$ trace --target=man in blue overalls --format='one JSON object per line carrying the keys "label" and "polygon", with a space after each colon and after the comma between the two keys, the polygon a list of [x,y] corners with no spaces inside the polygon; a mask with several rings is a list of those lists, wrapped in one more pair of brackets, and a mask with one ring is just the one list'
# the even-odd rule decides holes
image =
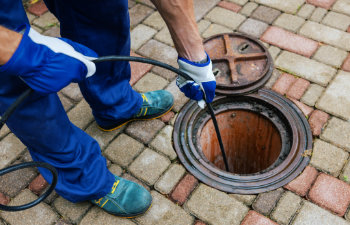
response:
{"label": "man in blue overalls", "polygon": [[[11,117],[7,124],[10,129],[28,148],[34,161],[48,162],[58,170],[57,192],[69,201],[76,202],[88,200],[114,215],[125,217],[134,217],[142,214],[150,207],[152,200],[150,193],[141,186],[114,175],[107,169],[106,162],[96,141],[69,121],[56,92],[72,82],[78,82],[84,97],[91,107],[97,124],[105,131],[116,129],[132,120],[156,118],[168,112],[173,107],[173,96],[168,92],[163,90],[140,94],[134,91],[129,84],[130,76],[130,65],[126,62],[103,63],[96,65],[91,62],[92,57],[108,55],[130,55],[130,25],[127,0],[44,0],[49,9],[60,21],[62,39],[43,36],[30,27],[21,0],[1,0],[0,15],[0,114],[29,86],[35,91],[18,109]],[[214,96],[216,83],[211,68],[211,60],[205,53],[195,21],[192,0],[152,0],[167,24],[179,56],[178,61],[180,69],[188,73],[194,81],[178,77],[177,84],[187,97],[198,101],[203,98],[200,86],[204,89],[208,101],[211,102]],[[50,182],[51,176],[47,170],[40,169],[41,174]]]}

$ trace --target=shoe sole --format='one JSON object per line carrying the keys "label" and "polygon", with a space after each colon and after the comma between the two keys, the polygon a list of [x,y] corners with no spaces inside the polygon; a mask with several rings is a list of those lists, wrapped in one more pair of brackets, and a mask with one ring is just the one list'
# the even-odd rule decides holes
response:
{"label": "shoe sole", "polygon": [[124,126],[130,122],[137,121],[142,121],[153,120],[161,117],[171,111],[174,105],[172,105],[169,109],[169,110],[162,114],[155,117],[150,118],[140,119],[137,118],[129,120],[125,122],[120,125],[118,125],[118,126],[111,129],[105,129],[101,127],[98,125],[97,125],[99,129],[105,132],[108,132],[113,131],[120,128]]}

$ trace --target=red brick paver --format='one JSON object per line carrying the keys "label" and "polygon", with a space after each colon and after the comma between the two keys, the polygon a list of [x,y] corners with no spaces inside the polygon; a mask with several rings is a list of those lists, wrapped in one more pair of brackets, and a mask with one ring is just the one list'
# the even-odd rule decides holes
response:
{"label": "red brick paver", "polygon": [[9,203],[10,199],[9,197],[1,193],[0,194],[0,204],[5,205],[7,205]]}
{"label": "red brick paver", "polygon": [[173,114],[175,113],[171,111],[169,112],[168,113],[164,115],[160,118],[162,122],[167,123],[173,118],[175,114]]}
{"label": "red brick paver", "polygon": [[346,71],[350,71],[350,53],[345,60],[342,66],[342,69]]}
{"label": "red brick paver", "polygon": [[289,190],[293,192],[294,192],[300,196],[305,196],[310,188],[312,184],[315,180],[318,174],[318,171],[314,168],[310,166],[307,166],[303,172],[295,179],[289,183],[285,186],[284,187]]}
{"label": "red brick paver", "polygon": [[272,90],[282,95],[286,94],[291,85],[296,81],[296,78],[292,75],[285,73],[283,73],[277,80],[274,85],[273,84]]}
{"label": "red brick paver", "polygon": [[310,84],[310,82],[304,79],[300,78],[295,81],[297,82],[294,82],[287,92],[287,96],[288,96],[295,99],[299,100],[303,95],[309,86]]}
{"label": "red brick paver", "polygon": [[307,3],[320,7],[327,9],[330,9],[332,5],[333,5],[336,0],[307,0]]}
{"label": "red brick paver", "polygon": [[309,122],[313,135],[318,136],[320,135],[323,127],[328,120],[329,119],[329,115],[328,114],[324,112],[319,110],[314,110],[316,111],[313,111],[309,119]]}
{"label": "red brick paver", "polygon": [[347,32],[350,32],[350,25],[347,29]]}
{"label": "red brick paver", "polygon": [[241,224],[242,225],[278,225],[278,224],[262,215],[252,210],[248,212],[248,213]]}
{"label": "red brick paver", "polygon": [[265,32],[261,38],[261,40],[268,43],[279,47],[286,50],[302,55],[307,57],[311,57],[318,47],[318,42],[312,40],[296,34],[290,32],[278,27],[270,26]]}
{"label": "red brick paver", "polygon": [[350,203],[350,185],[344,182],[329,175],[321,173],[317,178],[315,182],[308,195],[309,199],[322,207],[327,209],[335,213],[340,216],[344,216],[345,213]]}
{"label": "red brick paver", "polygon": [[200,221],[196,221],[194,225],[206,225],[204,222]]}
{"label": "red brick paver", "polygon": [[218,6],[219,6],[226,9],[236,12],[239,12],[240,11],[242,7],[231,2],[224,1],[220,1],[222,2],[219,2]]}
{"label": "red brick paver", "polygon": [[307,117],[309,117],[312,112],[313,112],[313,108],[312,108],[297,100],[292,98],[289,99],[303,112],[303,114]]}
{"label": "red brick paver", "polygon": [[174,190],[171,195],[171,198],[180,205],[183,205],[187,199],[187,198],[191,193],[194,189],[198,183],[198,180],[193,176],[189,174],[187,174],[179,183]]}
{"label": "red brick paver", "polygon": [[28,9],[29,12],[37,16],[41,16],[42,15],[46,12],[48,11],[48,10],[44,2],[42,1],[40,1],[36,3],[29,6]]}
{"label": "red brick paver", "polygon": [[29,188],[32,192],[38,195],[40,195],[44,189],[48,186],[48,184],[41,174],[38,176],[30,183]]}
{"label": "red brick paver", "polygon": [[[131,86],[133,85],[139,80],[148,72],[151,70],[152,66],[152,65],[141,63],[134,62],[130,62],[131,70],[131,77],[130,82],[129,82]],[[131,56],[135,56],[139,57],[141,56],[136,54],[132,52],[130,54]]]}

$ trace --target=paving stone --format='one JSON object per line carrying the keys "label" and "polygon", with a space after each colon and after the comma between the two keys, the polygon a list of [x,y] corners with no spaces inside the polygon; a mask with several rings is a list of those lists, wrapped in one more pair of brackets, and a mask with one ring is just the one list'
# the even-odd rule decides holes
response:
{"label": "paving stone", "polygon": [[48,12],[42,15],[38,18],[33,21],[33,24],[44,29],[47,29],[56,25],[57,23],[58,25],[58,21],[57,19],[52,13]]}
{"label": "paving stone", "polygon": [[[19,211],[15,213],[11,212],[1,211],[0,213],[1,217],[11,224],[20,225],[50,225],[54,223],[54,222],[58,220],[58,216],[56,214],[48,205],[44,203],[40,203],[34,207],[23,211]],[[25,189],[10,202],[9,206],[21,205],[32,201],[38,198],[32,193],[27,189]]]}
{"label": "paving stone", "polygon": [[348,28],[350,24],[350,17],[343,14],[338,13],[334,12],[329,12],[324,18],[322,22],[324,24],[341,30],[346,31]]}
{"label": "paving stone", "polygon": [[350,221],[350,210],[348,210],[347,214],[345,216],[346,220]]}
{"label": "paving stone", "polygon": [[248,2],[248,3],[244,5],[242,9],[241,8],[240,13],[246,16],[250,16],[253,12],[258,6],[259,5],[253,2]]}
{"label": "paving stone", "polygon": [[79,103],[71,110],[67,114],[71,122],[81,129],[86,129],[89,124],[94,120],[92,113],[92,111],[88,103],[83,99],[80,103]]}
{"label": "paving stone", "polygon": [[130,21],[131,27],[133,27],[140,23],[154,11],[153,9],[144,5],[140,4],[137,4],[129,10],[130,17]]}
{"label": "paving stone", "polygon": [[[33,168],[27,168],[19,170],[1,176],[0,183],[0,192],[6,195],[11,197],[15,197],[19,192],[29,185],[29,184],[37,175],[37,170]],[[22,163],[19,161],[17,161],[12,165]]]}
{"label": "paving stone", "polygon": [[347,120],[350,120],[350,97],[349,99],[350,94],[349,89],[350,91],[350,73],[342,71],[341,70],[332,82],[327,88],[323,95],[317,103],[316,107],[324,111]]}
{"label": "paving stone", "polygon": [[139,178],[144,181],[149,185],[153,185],[158,179],[161,175],[168,167],[170,164],[170,160],[163,156],[149,149],[146,149],[139,155],[129,167],[129,171],[138,178]]}
{"label": "paving stone", "polygon": [[207,225],[202,221],[201,221],[197,220],[194,225]]}
{"label": "paving stone", "polygon": [[258,196],[256,195],[246,195],[234,194],[229,195],[231,196],[249,206],[250,206],[256,198]]}
{"label": "paving stone", "polygon": [[41,195],[39,194],[43,193],[44,189],[46,189],[47,188],[49,184],[46,181],[40,173],[39,176],[36,177],[29,185],[29,189],[34,193],[37,195]]}
{"label": "paving stone", "polygon": [[140,141],[146,144],[148,144],[158,132],[160,130],[165,126],[165,124],[159,120],[149,120],[145,121],[138,121],[134,122],[127,126],[126,133]]}
{"label": "paving stone", "polygon": [[154,139],[150,144],[151,147],[167,156],[172,160],[174,160],[177,156],[175,151],[172,145],[172,139],[173,127],[169,125],[165,126],[160,132]]}
{"label": "paving stone", "polygon": [[272,191],[259,194],[252,206],[254,210],[266,216],[270,214],[273,209],[276,205],[278,200],[279,200],[283,193],[283,189],[281,188],[278,189],[273,191]]}
{"label": "paving stone", "polygon": [[350,33],[349,33],[333,28],[317,23],[311,21],[307,21],[302,27],[300,30],[300,34],[301,34],[312,39],[332,45],[348,51],[350,50]]}
{"label": "paving stone", "polygon": [[57,25],[53,26],[44,32],[43,35],[53,37],[61,37],[60,33],[60,29],[58,25],[56,24]]}
{"label": "paving stone", "polygon": [[253,19],[249,18],[250,19],[245,20],[239,28],[238,31],[252,36],[258,38],[261,36],[268,27],[268,24],[265,23],[258,20]]}
{"label": "paving stone", "polygon": [[53,205],[60,214],[65,218],[69,218],[70,221],[74,223],[77,223],[81,218],[88,210],[91,206],[92,205],[88,202],[74,203],[68,201],[61,197],[58,197],[53,203]]}
{"label": "paving stone", "polygon": [[162,62],[170,64],[173,66],[177,66],[177,53],[175,49],[160,42],[155,40],[150,40],[138,50],[139,53],[147,57],[162,61]]}
{"label": "paving stone", "polygon": [[26,12],[26,14],[30,24],[32,25],[33,20],[37,18],[36,16],[28,12]]}
{"label": "paving stone", "polygon": [[197,21],[203,18],[212,8],[216,6],[219,1],[220,3],[220,0],[193,0],[194,6],[194,10],[196,21]]}
{"label": "paving stone", "polygon": [[30,5],[27,10],[31,13],[37,16],[41,16],[42,15],[46,12],[48,11],[48,10],[45,4],[42,0],[38,1],[37,3],[33,4]]}
{"label": "paving stone", "polygon": [[204,37],[202,38],[208,38],[214,35],[225,33],[229,33],[233,31],[228,28],[217,24],[212,24],[207,28],[208,29],[204,31],[202,36]]}
{"label": "paving stone", "polygon": [[177,204],[182,205],[184,204],[188,197],[192,192],[197,185],[198,184],[198,180],[193,176],[189,174],[187,174],[178,184],[174,190],[171,194],[171,197]]}
{"label": "paving stone", "polygon": [[138,24],[131,32],[131,49],[135,51],[139,48],[155,35],[157,32],[156,30],[152,28],[142,24]]}
{"label": "paving stone", "polygon": [[6,124],[4,125],[3,126],[0,130],[0,140],[10,133],[11,132],[9,128],[8,128]]}
{"label": "paving stone", "polygon": [[173,189],[177,183],[178,183],[185,173],[186,170],[185,169],[182,165],[178,164],[174,164],[170,166],[170,167],[160,178],[156,183],[154,186],[156,190],[163,194],[169,194]]}
{"label": "paving stone", "polygon": [[5,205],[6,205],[10,202],[10,198],[2,193],[0,193],[0,204]]}
{"label": "paving stone", "polygon": [[247,206],[235,199],[230,197],[226,194],[213,188],[207,186],[201,183],[198,188],[194,192],[188,202],[187,202],[185,207],[194,215],[203,221],[210,224],[217,225],[239,225],[249,210]]}
{"label": "paving stone", "polygon": [[293,15],[285,13],[283,13],[274,21],[273,25],[280,27],[293,32],[297,32],[302,25],[303,25],[305,21],[303,18]]}
{"label": "paving stone", "polygon": [[167,80],[159,76],[152,73],[148,73],[140,79],[135,85],[134,87],[138,92],[142,92],[142,93],[151,91],[160,90],[166,87],[168,84]]}
{"label": "paving stone", "polygon": [[327,9],[327,10],[331,8],[331,7],[334,3],[337,0],[307,0],[307,3],[309,3],[313,5]]}
{"label": "paving stone", "polygon": [[170,85],[165,89],[168,91],[173,95],[174,99],[174,105],[173,109],[175,112],[179,112],[179,111],[186,102],[190,100],[180,91],[181,90],[177,87],[175,79],[174,81],[170,83]]}
{"label": "paving stone", "polygon": [[237,29],[239,26],[246,18],[245,16],[241,15],[226,9],[224,9],[220,7],[216,7],[208,13],[205,18],[213,22],[227,27],[233,29]]}
{"label": "paving stone", "polygon": [[305,0],[286,0],[282,1],[278,0],[255,0],[255,2],[280,10],[291,14],[295,14],[299,8],[303,5]]}
{"label": "paving stone", "polygon": [[24,151],[25,147],[22,143],[15,135],[11,133],[12,134],[7,135],[0,143],[0,159],[1,157],[0,164],[0,169],[7,167],[13,161]]}
{"label": "paving stone", "polygon": [[304,79],[300,78],[298,78],[289,88],[286,94],[287,94],[287,96],[298,100],[302,97],[308,87],[309,87],[310,83],[310,82]]}
{"label": "paving stone", "polygon": [[122,175],[122,179],[123,178],[127,180],[131,181],[140,185],[143,186],[146,190],[150,191],[150,187],[144,183],[142,181],[127,173],[125,173]]}
{"label": "paving stone", "polygon": [[263,6],[259,6],[253,13],[251,16],[253,18],[266,22],[266,23],[271,24],[281,13],[281,12],[275,9],[269,7]]}
{"label": "paving stone", "polygon": [[327,141],[341,148],[343,148],[350,152],[350,122],[347,122],[334,117],[329,120],[329,121],[326,127],[322,133],[321,136],[322,139]]}
{"label": "paving stone", "polygon": [[104,225],[109,224],[128,225],[136,225],[135,223],[128,219],[121,218],[107,213],[101,209],[95,206],[87,213],[79,224],[80,225]]}
{"label": "paving stone", "polygon": [[77,83],[71,83],[71,84],[62,89],[61,92],[66,96],[76,102],[80,102],[83,98],[82,94],[79,87]]}
{"label": "paving stone", "polygon": [[321,22],[324,16],[326,15],[327,11],[327,10],[323,8],[319,8],[319,7],[315,9],[312,14],[310,18],[311,21],[317,22]]}
{"label": "paving stone", "polygon": [[311,115],[308,121],[310,125],[312,132],[314,136],[318,136],[320,135],[322,130],[324,126],[328,120],[329,119],[329,115],[328,114],[324,112],[319,110],[315,110]]}
{"label": "paving stone", "polygon": [[113,162],[118,164],[122,166],[128,166],[139,153],[143,150],[144,146],[143,144],[132,138],[124,134],[120,134],[107,148],[104,153],[107,157],[109,159]]}
{"label": "paving stone", "polygon": [[324,174],[320,174],[316,180],[308,195],[309,199],[320,206],[331,211],[335,213],[339,216],[344,216],[345,213],[350,203],[350,185],[331,176]]}
{"label": "paving stone", "polygon": [[[151,70],[152,66],[153,65],[143,63],[131,62],[130,61],[131,71],[131,77],[130,82],[129,82],[131,86],[132,86],[148,72]],[[140,55],[136,54],[133,52],[131,52],[130,55],[132,56],[141,57]]]}
{"label": "paving stone", "polygon": [[296,80],[296,79],[294,76],[287,73],[283,73],[277,80],[272,87],[272,90],[282,95],[285,95],[290,87]]}
{"label": "paving stone", "polygon": [[114,174],[114,175],[121,176],[122,172],[123,174],[123,169],[119,166],[115,164],[110,164],[112,165],[108,167],[110,168],[108,168],[110,172]]}
{"label": "paving stone", "polygon": [[242,225],[254,225],[258,224],[265,225],[278,225],[278,224],[269,219],[262,215],[252,210],[248,212],[247,216],[246,216],[241,224]]}
{"label": "paving stone", "polygon": [[289,99],[302,111],[302,113],[308,118],[310,116],[314,109],[297,100],[292,98]]}
{"label": "paving stone", "polygon": [[310,4],[304,4],[298,12],[297,14],[300,18],[301,17],[305,19],[308,19],[312,14],[315,8],[316,7]]}
{"label": "paving stone", "polygon": [[181,225],[192,225],[195,219],[191,216],[184,210],[157,192],[152,190],[151,194],[153,198],[152,206],[145,214],[141,216],[136,218],[136,220],[139,224],[148,225],[174,225],[172,224]]}
{"label": "paving stone", "polygon": [[342,70],[349,71],[350,71],[350,53],[345,60],[342,66]]}
{"label": "paving stone", "polygon": [[155,37],[155,39],[166,44],[170,46],[174,46],[174,42],[173,41],[170,33],[167,27],[164,27],[160,32],[159,31]]}
{"label": "paving stone", "polygon": [[301,99],[302,102],[310,106],[314,106],[321,95],[325,89],[325,88],[322,87],[316,84],[310,84],[309,88],[308,89],[305,93]]}
{"label": "paving stone", "polygon": [[198,25],[198,29],[200,34],[201,34],[210,26],[211,22],[208,21],[203,19],[204,20],[199,21],[197,25]]}
{"label": "paving stone", "polygon": [[333,176],[338,176],[340,173],[348,158],[349,154],[345,152],[345,151],[330,144],[321,140],[316,140],[314,143],[314,147],[310,163],[315,167],[332,175]]}
{"label": "paving stone", "polygon": [[273,60],[275,60],[281,51],[281,49],[275,46],[271,45],[268,49],[271,56]]}
{"label": "paving stone", "polygon": [[219,6],[221,7],[237,13],[238,12],[240,11],[242,7],[234,3],[225,1],[221,1],[218,3],[218,7]]}
{"label": "paving stone", "polygon": [[115,136],[116,136],[121,132],[123,131],[123,128],[120,128],[112,131],[106,132],[101,130],[98,126],[96,122],[92,122],[86,130],[85,132],[95,139],[99,144],[101,149],[104,150]]}
{"label": "paving stone", "polygon": [[312,40],[296,34],[290,32],[278,27],[270,26],[266,31],[261,38],[261,40],[270,44],[275,45],[283,49],[308,57],[312,56],[315,51],[316,51],[318,47],[318,43]]}
{"label": "paving stone", "polygon": [[311,187],[311,186],[317,177],[318,176],[318,172],[314,167],[308,166],[307,166],[301,174],[296,178],[285,186],[283,187],[299,195],[300,196],[304,197],[307,193]]}
{"label": "paving stone", "polygon": [[166,24],[165,22],[158,11],[156,11],[143,22],[146,25],[154,28],[155,29],[159,30],[166,26]]}
{"label": "paving stone", "polygon": [[151,0],[137,0],[136,3],[140,3],[148,6],[155,9],[155,7],[153,3],[152,4]]}
{"label": "paving stone", "polygon": [[267,83],[266,82],[265,87],[271,89],[274,84],[279,77],[280,77],[281,73],[279,70],[275,69],[274,69],[271,77]]}
{"label": "paving stone", "polygon": [[239,5],[244,5],[249,1],[247,0],[227,0],[234,3],[235,3]]}
{"label": "paving stone", "polygon": [[[349,160],[347,164],[344,168],[343,171],[339,177],[339,178],[345,182],[348,182],[346,183],[350,184],[350,162]],[[350,217],[346,219],[348,219],[349,221]],[[350,216],[350,214],[347,215]]]}
{"label": "paving stone", "polygon": [[159,119],[163,122],[166,123],[167,123],[175,116],[174,112],[170,111],[166,114],[164,115]]}
{"label": "paving stone", "polygon": [[335,69],[329,66],[299,55],[285,51],[283,51],[279,56],[275,62],[276,67],[280,69],[299,76],[303,78],[316,83],[322,86],[327,86],[330,81],[336,73]]}
{"label": "paving stone", "polygon": [[73,225],[71,223],[63,219],[59,219],[55,224],[56,225]]}
{"label": "paving stone", "polygon": [[337,0],[335,4],[333,5],[332,9],[333,11],[343,13],[343,14],[350,15],[350,2],[347,0]]}
{"label": "paving stone", "polygon": [[291,220],[299,208],[302,202],[302,199],[298,196],[294,194],[291,192],[287,191],[281,198],[277,204],[277,205],[272,214],[271,213],[271,218],[280,224],[287,225]]}
{"label": "paving stone", "polygon": [[342,63],[347,56],[347,52],[337,48],[335,48],[331,46],[326,45],[322,45],[318,50],[314,56],[313,58],[319,61],[332,66],[337,67],[341,67]]}
{"label": "paving stone", "polygon": [[63,106],[65,111],[68,112],[74,105],[74,103],[68,98],[60,92],[58,93],[57,93],[60,100]]}
{"label": "paving stone", "polygon": [[322,224],[327,225],[348,225],[350,224],[343,219],[321,208],[316,205],[306,201],[304,201],[304,204],[296,218],[292,224],[293,225],[318,225]]}

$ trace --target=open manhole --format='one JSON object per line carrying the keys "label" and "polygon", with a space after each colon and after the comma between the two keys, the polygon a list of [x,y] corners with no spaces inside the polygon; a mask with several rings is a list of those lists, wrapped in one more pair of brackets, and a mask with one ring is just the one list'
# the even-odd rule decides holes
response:
{"label": "open manhole", "polygon": [[[187,169],[201,181],[213,187],[226,192],[242,194],[253,194],[275,189],[286,184],[299,175],[309,162],[309,157],[303,153],[312,147],[312,137],[308,123],[301,111],[290,101],[284,97],[272,91],[265,89],[258,89],[271,77],[272,63],[271,58],[266,49],[256,40],[245,35],[233,34],[224,34],[207,39],[205,43],[206,49],[213,60],[213,68],[219,71],[217,95],[212,104],[220,130],[229,166],[229,172],[225,171],[224,163],[210,114],[204,109],[199,108],[194,101],[187,103],[180,112],[175,123],[173,137],[174,146],[180,160]],[[244,45],[244,52],[238,53]],[[248,60],[252,68],[247,67]],[[213,43],[217,43],[217,49]],[[237,72],[237,68],[243,69]]]}

